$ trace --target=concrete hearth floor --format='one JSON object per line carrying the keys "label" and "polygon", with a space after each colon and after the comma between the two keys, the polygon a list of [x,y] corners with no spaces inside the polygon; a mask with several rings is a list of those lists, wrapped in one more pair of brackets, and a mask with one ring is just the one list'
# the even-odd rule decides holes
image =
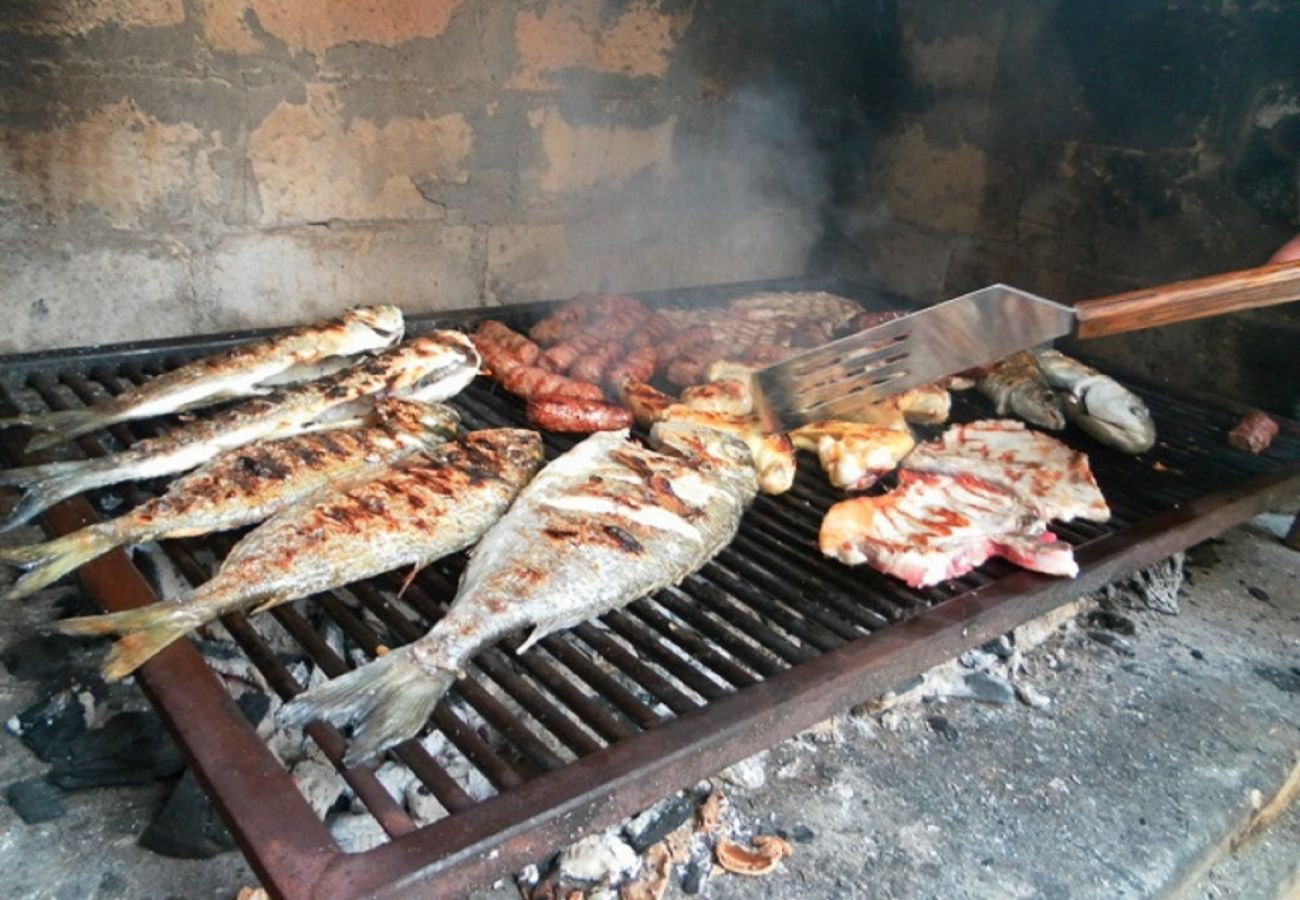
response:
{"label": "concrete hearth floor", "polygon": [[[1122,642],[1101,643],[1071,620],[1025,657],[1019,683],[1051,701],[1045,708],[950,698],[901,704],[884,718],[845,716],[820,734],[787,741],[745,768],[741,783],[724,785],[743,834],[781,831],[790,835],[797,852],[774,873],[759,880],[726,874],[707,881],[702,895],[714,898],[947,897],[1278,897],[1300,893],[1300,804],[1269,803],[1289,781],[1293,797],[1300,775],[1300,554],[1281,546],[1276,532],[1288,520],[1271,515],[1194,552],[1178,616],[1126,611],[1137,631]],[[200,862],[165,859],[135,845],[166,792],[160,785],[143,788],[97,789],[66,795],[67,815],[42,825],[25,825],[7,804],[0,804],[0,897],[229,898],[255,880],[236,852]],[[7,733],[0,737],[0,785],[39,775],[47,768]],[[0,673],[0,721],[31,704],[40,685]],[[52,614],[49,602],[0,609],[3,634],[19,635]],[[509,879],[476,895],[495,900],[519,896]]]}

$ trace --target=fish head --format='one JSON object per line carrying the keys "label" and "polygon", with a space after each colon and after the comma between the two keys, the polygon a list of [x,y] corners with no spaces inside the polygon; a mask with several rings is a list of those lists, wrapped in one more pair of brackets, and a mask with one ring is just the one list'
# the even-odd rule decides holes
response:
{"label": "fish head", "polygon": [[351,308],[340,317],[343,332],[339,353],[345,355],[387,348],[400,341],[404,333],[404,319],[402,311],[397,306],[387,305]]}
{"label": "fish head", "polygon": [[545,457],[541,435],[536,431],[514,428],[481,429],[470,433],[463,439],[467,447],[477,451],[492,462],[498,476],[511,483],[521,485],[527,483],[540,468]]}
{"label": "fish head", "polygon": [[459,428],[460,414],[452,407],[439,403],[426,403],[389,396],[380,400],[376,406],[375,414],[380,423],[394,432],[419,442],[431,445],[439,444],[455,437]]}
{"label": "fish head", "polygon": [[1010,394],[1008,400],[1011,410],[1019,417],[1032,424],[1051,430],[1062,430],[1065,426],[1066,420],[1060,396],[1043,381],[1032,380],[1017,385]]}
{"label": "fish head", "polygon": [[446,330],[436,330],[407,341],[375,360],[384,366],[388,394],[428,403],[447,399],[460,392],[477,374],[481,359],[473,344],[464,333]]}
{"label": "fish head", "polygon": [[1131,454],[1143,453],[1154,445],[1156,433],[1155,424],[1146,405],[1124,387],[1108,378],[1095,383],[1079,397],[1069,397],[1066,402],[1072,419],[1086,432],[1098,440]]}

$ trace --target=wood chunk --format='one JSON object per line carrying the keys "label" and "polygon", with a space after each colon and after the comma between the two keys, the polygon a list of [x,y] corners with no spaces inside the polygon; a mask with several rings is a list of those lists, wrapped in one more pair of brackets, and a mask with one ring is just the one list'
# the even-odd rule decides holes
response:
{"label": "wood chunk", "polygon": [[699,808],[696,813],[697,830],[706,833],[716,832],[721,826],[723,813],[726,807],[726,801],[725,797],[720,789],[714,789]]}

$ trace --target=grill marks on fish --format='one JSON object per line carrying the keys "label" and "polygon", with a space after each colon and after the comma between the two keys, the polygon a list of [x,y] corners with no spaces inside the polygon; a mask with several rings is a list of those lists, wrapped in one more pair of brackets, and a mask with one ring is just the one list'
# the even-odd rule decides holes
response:
{"label": "grill marks on fish", "polygon": [[404,396],[427,401],[445,400],[466,386],[477,372],[478,356],[468,338],[459,333],[434,331],[320,381],[285,389],[267,398],[255,398],[210,417],[189,422],[164,435],[144,440],[117,454],[91,459],[0,472],[0,482],[25,487],[27,492],[0,530],[22,523],[54,503],[85,490],[126,481],[172,474],[199,466],[223,451],[255,441],[326,429],[347,423],[353,414],[375,409],[387,396]]}
{"label": "grill marks on fish", "polygon": [[288,508],[247,535],[232,550],[215,576],[179,603],[162,603],[124,613],[64,620],[56,627],[69,634],[122,633],[104,668],[106,678],[121,678],[191,629],[234,610],[256,607],[257,611],[405,566],[419,566],[472,545],[502,513],[543,461],[540,435],[519,429],[494,429],[472,433],[458,441],[409,457],[365,480],[347,484]]}
{"label": "grill marks on fish", "polygon": [[657,426],[650,436],[658,451],[628,443],[625,432],[598,432],[547,466],[520,495],[507,515],[484,536],[471,558],[451,608],[426,637],[300,696],[280,712],[283,721],[301,724],[316,718],[359,724],[346,758],[350,764],[416,733],[469,659],[484,647],[518,628],[532,628],[519,653],[546,634],[575,624],[677,581],[699,568],[734,536],[742,513],[757,492],[756,474],[743,442],[709,429],[675,423]]}
{"label": "grill marks on fish", "polygon": [[300,381],[341,358],[388,347],[400,339],[404,328],[402,314],[395,306],[380,306],[351,310],[337,318],[291,330],[188,363],[86,409],[58,411],[0,421],[0,427],[24,423],[40,431],[30,443],[30,449],[41,449],[114,423],[198,408],[226,400],[268,392],[268,385],[286,379]]}

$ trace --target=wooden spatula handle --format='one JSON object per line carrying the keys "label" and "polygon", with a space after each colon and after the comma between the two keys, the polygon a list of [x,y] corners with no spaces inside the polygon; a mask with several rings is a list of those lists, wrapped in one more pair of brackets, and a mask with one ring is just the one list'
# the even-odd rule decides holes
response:
{"label": "wooden spatula handle", "polygon": [[1079,302],[1074,307],[1078,320],[1077,336],[1089,338],[1155,327],[1242,310],[1258,308],[1300,300],[1300,261],[1280,263]]}

